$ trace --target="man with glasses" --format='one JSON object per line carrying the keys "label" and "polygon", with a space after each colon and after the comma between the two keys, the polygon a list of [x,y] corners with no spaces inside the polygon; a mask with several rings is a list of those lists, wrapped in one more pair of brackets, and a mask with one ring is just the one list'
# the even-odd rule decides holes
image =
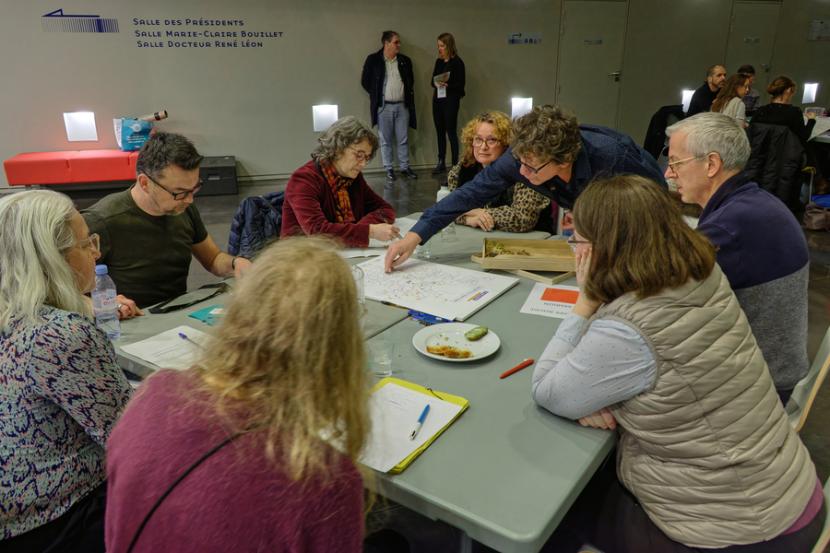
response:
{"label": "man with glasses", "polygon": [[409,166],[408,128],[417,129],[414,96],[414,76],[412,62],[410,58],[400,53],[401,41],[397,31],[383,31],[381,38],[382,48],[366,57],[362,71],[361,82],[362,86],[370,96],[370,109],[372,124],[378,126],[382,162],[387,174],[387,182],[395,182],[394,161],[392,154],[393,144],[395,145],[401,174],[406,178],[417,179],[417,175]]}
{"label": "man with glasses", "polygon": [[797,220],[783,203],[742,173],[751,151],[746,133],[734,119],[719,113],[702,113],[670,126],[666,131],[669,138],[668,165],[665,176],[674,183],[683,201],[703,207],[697,229],[717,247],[717,261],[733,288],[770,370],[780,398],[785,405],[796,383],[807,374],[809,364],[806,351],[809,256],[806,240]]}
{"label": "man with glasses", "polygon": [[561,208],[570,209],[580,193],[594,177],[628,173],[637,174],[664,184],[661,172],[654,158],[634,143],[630,137],[608,128],[589,125],[579,125],[576,118],[555,106],[544,105],[515,120],[513,124],[514,137],[511,147],[494,162],[479,173],[469,182],[426,211],[408,234],[388,248],[384,266],[388,272],[408,259],[418,244],[424,242],[465,212],[483,206],[519,182],[549,198]]}
{"label": "man with glasses", "polygon": [[82,212],[91,231],[100,236],[101,263],[106,264],[120,294],[132,299],[140,306],[146,306],[171,299],[185,292],[192,255],[211,273],[221,277],[237,275],[251,264],[249,260],[222,252],[207,232],[193,201],[201,186],[198,169],[203,158],[188,139],[178,134],[159,132],[150,137],[139,152],[136,166],[137,178],[135,184],[126,191],[110,194]]}

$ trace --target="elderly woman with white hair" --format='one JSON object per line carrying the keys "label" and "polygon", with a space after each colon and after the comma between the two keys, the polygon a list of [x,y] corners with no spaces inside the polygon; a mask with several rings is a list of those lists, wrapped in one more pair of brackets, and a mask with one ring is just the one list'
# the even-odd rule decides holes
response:
{"label": "elderly woman with white hair", "polygon": [[281,236],[325,234],[337,238],[345,245],[352,247],[367,247],[371,238],[386,242],[399,236],[399,229],[394,226],[395,214],[393,207],[371,190],[362,174],[362,170],[371,159],[378,147],[378,139],[369,126],[353,116],[346,116],[333,123],[318,139],[319,144],[311,155],[312,159],[293,173],[286,186],[281,232]]}
{"label": "elderly woman with white hair", "polygon": [[113,425],[130,395],[129,385],[116,363],[114,351],[106,335],[93,324],[90,301],[83,295],[95,286],[94,264],[99,255],[97,235],[90,235],[86,224],[68,197],[52,191],[26,191],[0,199],[0,380],[3,384],[0,396],[0,527],[0,551],[104,551],[103,521],[106,489],[103,448]]}

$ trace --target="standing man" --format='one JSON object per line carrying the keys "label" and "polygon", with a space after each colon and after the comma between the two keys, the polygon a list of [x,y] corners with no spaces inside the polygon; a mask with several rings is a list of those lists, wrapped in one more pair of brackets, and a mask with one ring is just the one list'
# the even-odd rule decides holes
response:
{"label": "standing man", "polygon": [[798,222],[784,204],[742,173],[751,151],[746,132],[730,117],[716,113],[703,113],[670,126],[666,131],[669,138],[668,166],[665,176],[675,182],[683,202],[697,204],[703,208],[697,229],[717,247],[717,261],[727,278],[749,322],[758,345],[768,365],[780,399],[785,406],[795,385],[808,372],[807,338],[809,255],[806,240]]}
{"label": "standing man", "polygon": [[716,64],[709,67],[707,71],[707,76],[705,82],[694,93],[687,113],[687,117],[694,115],[701,112],[708,112],[718,93],[725,83],[727,74],[726,69],[723,65]]}
{"label": "standing man", "polygon": [[393,142],[397,145],[397,154],[400,171],[404,177],[418,179],[416,175],[409,165],[408,138],[408,127],[416,128],[416,122],[414,98],[414,77],[411,59],[400,53],[400,37],[396,31],[384,31],[381,38],[383,47],[378,51],[367,56],[362,71],[361,84],[370,96],[370,108],[372,124],[378,126],[380,138],[382,162],[387,173],[387,182],[395,181],[392,153]]}
{"label": "standing man", "polygon": [[203,158],[188,139],[178,134],[159,132],[149,138],[139,152],[136,165],[137,179],[130,189],[106,196],[82,212],[91,232],[100,235],[100,263],[106,264],[119,292],[135,301],[140,306],[146,306],[171,299],[185,292],[192,254],[209,272],[222,277],[238,275],[251,264],[249,260],[222,252],[208,233],[193,202],[202,184],[199,177],[199,166]]}
{"label": "standing man", "polygon": [[420,219],[405,236],[388,247],[385,259],[385,271],[389,272],[408,259],[418,244],[424,242],[461,215],[474,208],[482,207],[519,182],[548,198],[564,209],[570,209],[583,189],[596,177],[628,173],[638,174],[665,186],[665,182],[655,159],[642,149],[628,136],[606,127],[578,124],[576,117],[553,105],[542,105],[513,122],[514,139],[507,151],[467,183],[424,212]]}

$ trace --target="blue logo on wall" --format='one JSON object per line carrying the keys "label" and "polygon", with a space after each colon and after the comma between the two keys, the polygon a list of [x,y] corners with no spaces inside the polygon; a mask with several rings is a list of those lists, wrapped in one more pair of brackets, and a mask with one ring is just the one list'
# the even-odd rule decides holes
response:
{"label": "blue logo on wall", "polygon": [[45,14],[41,18],[43,31],[55,32],[96,33],[119,33],[118,19],[113,18],[103,18],[97,15],[65,14],[63,9],[59,9],[52,12]]}

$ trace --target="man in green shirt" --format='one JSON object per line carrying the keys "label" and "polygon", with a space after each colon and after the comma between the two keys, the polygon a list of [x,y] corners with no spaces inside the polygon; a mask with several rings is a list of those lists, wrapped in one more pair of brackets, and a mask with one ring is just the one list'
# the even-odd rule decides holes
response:
{"label": "man in green shirt", "polygon": [[[118,292],[131,299],[139,306],[147,306],[173,298],[186,292],[187,278],[192,254],[209,271],[218,276],[237,276],[251,264],[249,260],[222,252],[208,233],[193,202],[194,196],[201,187],[199,166],[203,158],[188,139],[178,134],[159,132],[150,137],[139,152],[136,168],[137,176],[135,184],[126,191],[110,194],[82,212],[91,232],[100,235],[101,255],[99,262],[107,265]],[[125,319],[141,312],[129,302],[123,300],[119,315]]]}

